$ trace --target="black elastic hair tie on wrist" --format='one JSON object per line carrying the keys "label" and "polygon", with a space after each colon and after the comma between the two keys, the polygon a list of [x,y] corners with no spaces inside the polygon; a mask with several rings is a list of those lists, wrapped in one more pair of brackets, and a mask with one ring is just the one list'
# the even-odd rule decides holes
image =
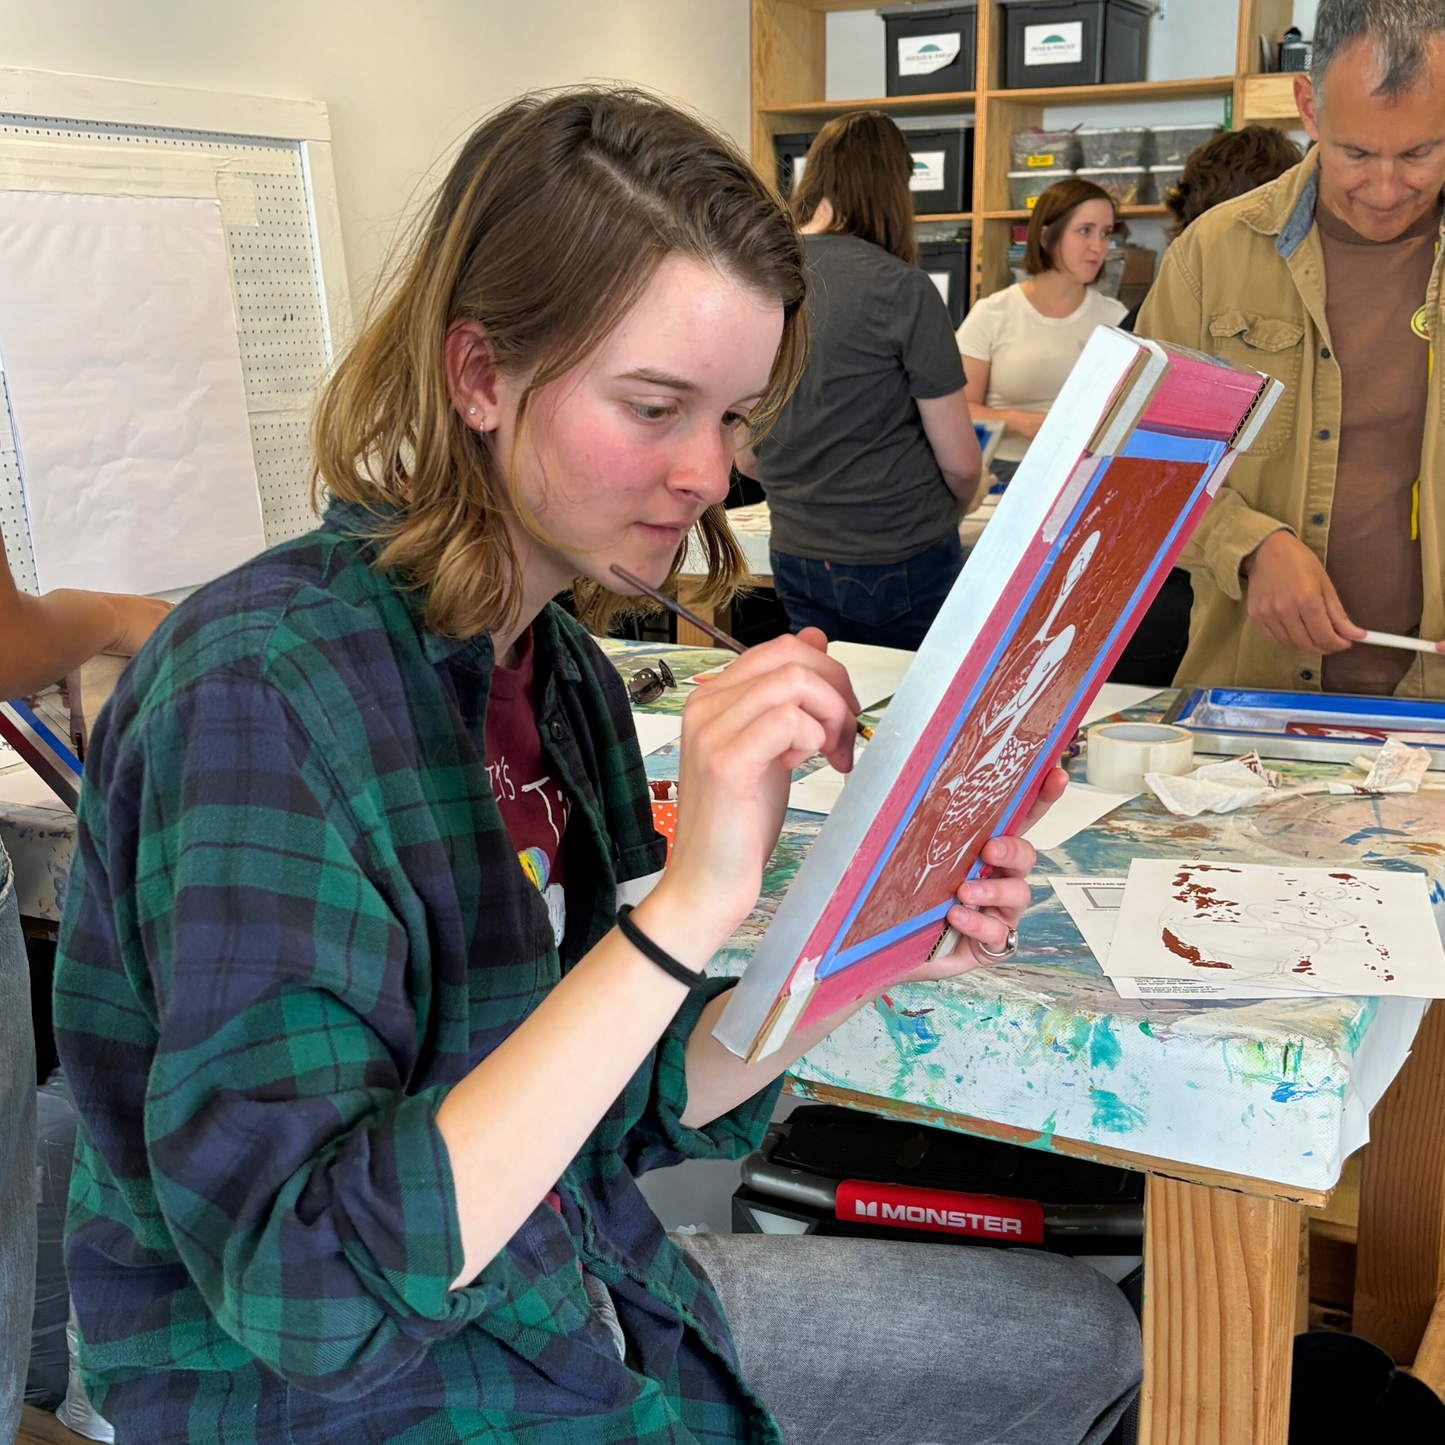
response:
{"label": "black elastic hair tie on wrist", "polygon": [[708,980],[705,972],[687,968],[644,934],[631,919],[632,905],[624,904],[617,908],[617,926],[627,940],[641,953],[671,977],[691,988],[696,988]]}

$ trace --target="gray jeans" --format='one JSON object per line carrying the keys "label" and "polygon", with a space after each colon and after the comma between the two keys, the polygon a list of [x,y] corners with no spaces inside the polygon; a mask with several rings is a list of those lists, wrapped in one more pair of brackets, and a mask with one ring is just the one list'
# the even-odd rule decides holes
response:
{"label": "gray jeans", "polygon": [[6,850],[0,845],[0,1441],[10,1442],[19,1426],[30,1348],[36,1258],[35,1065],[28,968],[12,874]]}
{"label": "gray jeans", "polygon": [[1105,1440],[1132,1399],[1143,1375],[1138,1323],[1119,1289],[1087,1265],[1040,1252],[821,1236],[700,1235],[674,1237],[702,1265],[721,1298],[738,1350],[743,1374],[779,1422],[787,1445],[1095,1445]]}

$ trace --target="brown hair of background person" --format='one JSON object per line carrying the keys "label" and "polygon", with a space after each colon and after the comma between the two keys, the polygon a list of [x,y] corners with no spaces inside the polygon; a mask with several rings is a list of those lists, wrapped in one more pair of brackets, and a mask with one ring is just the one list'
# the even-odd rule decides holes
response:
{"label": "brown hair of background person", "polygon": [[[313,427],[316,487],[385,515],[378,566],[400,569],[426,597],[426,625],[439,634],[460,639],[505,626],[520,604],[521,568],[507,529],[508,518],[547,541],[506,480],[511,471],[452,404],[445,372],[445,338],[458,321],[482,322],[501,372],[530,377],[518,423],[525,429],[529,399],[587,358],[637,300],[667,256],[680,255],[714,266],[783,307],[784,331],[766,394],[747,420],[754,433],[767,428],[796,383],[806,353],[804,249],[785,207],[743,156],[696,119],[640,91],[592,90],[527,97],[498,112],[473,133],[408,243],[383,300],[321,393]],[[747,571],[720,504],[706,511],[696,529],[707,559],[707,595],[718,601],[730,596]],[[634,603],[580,578],[573,588],[578,616],[594,629]],[[668,582],[687,555],[683,539]]]}
{"label": "brown hair of background person", "polygon": [[1100,200],[1108,202],[1117,219],[1117,208],[1108,192],[1092,182],[1073,179],[1054,184],[1041,194],[1030,217],[1025,256],[1025,268],[1030,276],[1036,276],[1054,267],[1053,248],[1074,212],[1087,201]]}
{"label": "brown hair of background person", "polygon": [[912,158],[902,131],[887,115],[877,111],[858,111],[830,120],[813,140],[806,157],[803,176],[791,203],[798,225],[806,225],[824,199],[832,205],[833,217],[827,233],[852,235],[875,244],[911,266],[918,262],[913,201],[909,185],[913,171]]}
{"label": "brown hair of background person", "polygon": [[1173,219],[1167,229],[1169,240],[1174,240],[1197,217],[1222,202],[1248,192],[1279,177],[1299,163],[1301,158],[1299,150],[1283,131],[1255,124],[1238,131],[1226,131],[1205,142],[1188,156],[1179,180],[1162,199]]}

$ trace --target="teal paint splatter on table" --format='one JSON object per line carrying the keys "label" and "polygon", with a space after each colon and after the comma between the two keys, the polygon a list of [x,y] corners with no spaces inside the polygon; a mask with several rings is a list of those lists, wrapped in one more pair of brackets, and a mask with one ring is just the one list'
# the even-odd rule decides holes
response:
{"label": "teal paint splatter on table", "polygon": [[[870,1097],[883,1109],[892,1102],[987,1120],[1033,1134],[1038,1148],[1060,1138],[1128,1147],[1131,1152],[1314,1188],[1333,1186],[1345,1156],[1363,1141],[1364,1115],[1351,1091],[1362,1052],[1393,1032],[1389,1065],[1396,1068],[1413,1032],[1409,1001],[1318,997],[1214,1002],[1121,1000],[1048,885],[1049,874],[1124,876],[1131,857],[1218,858],[1255,864],[1416,868],[1445,880],[1445,794],[1295,798],[1265,809],[1185,820],[1172,818],[1148,796],[1137,798],[1043,856],[1030,880],[1035,902],[1021,923],[1019,953],[1013,961],[932,984],[901,984],[889,989],[890,1008],[865,1008],[793,1067],[794,1086],[827,1085]],[[823,822],[817,815],[789,812],[756,909],[709,969],[717,974],[740,974]],[[1339,769],[1313,764],[1277,764],[1292,782],[1336,775]],[[609,643],[627,654],[622,667],[660,654],[657,647]],[[709,666],[724,655],[687,649],[686,662]],[[1156,720],[1168,695],[1128,717]]]}
{"label": "teal paint splatter on table", "polygon": [[1093,1108],[1093,1123],[1096,1128],[1111,1133],[1131,1132],[1141,1127],[1146,1120],[1142,1110],[1121,1100],[1117,1095],[1107,1090],[1092,1087],[1089,1092]]}

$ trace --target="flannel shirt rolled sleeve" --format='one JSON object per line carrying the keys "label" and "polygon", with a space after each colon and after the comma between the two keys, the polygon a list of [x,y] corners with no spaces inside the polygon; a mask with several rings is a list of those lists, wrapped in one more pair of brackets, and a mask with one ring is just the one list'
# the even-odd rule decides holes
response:
{"label": "flannel shirt rolled sleeve", "polygon": [[734,978],[711,979],[690,993],[655,1049],[651,1096],[648,1111],[628,1134],[624,1153],[631,1171],[639,1175],[651,1169],[674,1165],[687,1159],[738,1159],[759,1148],[784,1081],[780,1076],[733,1109],[699,1128],[691,1128],[680,1122],[688,1101],[685,1058],[687,1044],[704,1010],[711,1000],[736,985]]}
{"label": "flannel shirt rolled sleeve", "polygon": [[472,1287],[452,1291],[464,1258],[448,1156],[434,1116],[445,1086],[408,1093],[399,1066],[424,1026],[400,985],[415,942],[399,915],[417,910],[399,870],[386,868],[385,840],[362,835],[320,755],[325,741],[306,736],[278,694],[265,686],[208,678],[145,728],[139,788],[146,810],[136,888],[143,920],[137,935],[154,992],[156,1040],[145,1090],[145,1128],[152,1185],[175,1247],[220,1328],[262,1362],[307,1391],[343,1398],[363,1395],[414,1364],[429,1346],[508,1297],[505,1262]]}

